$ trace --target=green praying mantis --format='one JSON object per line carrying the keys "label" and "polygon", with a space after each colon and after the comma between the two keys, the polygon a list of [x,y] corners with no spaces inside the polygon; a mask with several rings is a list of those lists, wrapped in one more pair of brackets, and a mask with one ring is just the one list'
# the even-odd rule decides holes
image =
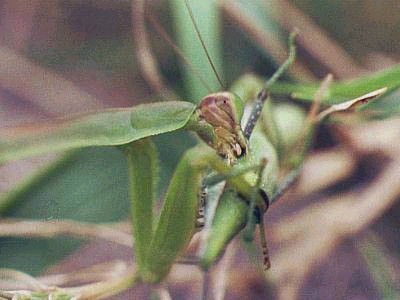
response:
{"label": "green praying mantis", "polygon": [[[135,243],[135,253],[140,279],[146,282],[157,283],[164,279],[171,267],[182,254],[197,230],[198,213],[202,205],[209,205],[209,195],[219,190],[215,211],[209,215],[209,227],[205,235],[205,240],[197,261],[204,270],[208,270],[221,256],[229,243],[243,229],[245,240],[251,241],[257,225],[259,229],[265,268],[270,268],[269,254],[265,235],[263,217],[269,206],[281,196],[286,189],[296,178],[310,140],[315,124],[335,109],[327,110],[307,121],[304,114],[300,113],[304,127],[297,127],[297,139],[293,149],[287,149],[286,160],[290,161],[290,172],[279,183],[280,161],[276,143],[271,142],[269,136],[273,130],[278,135],[276,123],[272,125],[268,120],[272,109],[269,105],[264,109],[264,104],[269,96],[269,89],[295,60],[295,37],[297,33],[293,32],[289,39],[289,57],[265,84],[255,77],[249,76],[241,78],[233,85],[232,90],[215,93],[205,96],[190,116],[184,128],[195,132],[203,142],[186,152],[176,168],[164,198],[164,203],[157,223],[154,226],[153,201],[154,179],[157,172],[155,147],[148,138],[133,143],[125,148],[129,163],[130,176],[133,180],[131,186],[133,228]],[[348,107],[376,97],[383,93],[385,89],[380,89],[346,103]],[[145,177],[144,183],[138,184],[134,178]],[[248,117],[244,118],[245,109],[251,111]],[[256,124],[261,115],[264,124]],[[224,185],[215,188],[221,181]],[[283,121],[290,122],[290,118]]]}
{"label": "green praying mantis", "polygon": [[[377,97],[383,93],[383,88],[345,103],[340,107],[325,111],[311,119],[306,119],[302,112],[297,114],[303,126],[292,127],[290,134],[295,136],[294,142],[286,142],[286,133],[278,128],[281,121],[277,116],[271,118],[271,114],[283,106],[273,107],[268,100],[270,90],[295,59],[295,32],[289,39],[289,57],[266,83],[254,77],[244,77],[234,84],[231,90],[211,94],[204,97],[198,106],[185,102],[169,102],[140,105],[127,110],[111,110],[82,116],[53,130],[45,129],[30,140],[16,136],[0,140],[0,163],[46,152],[54,152],[74,148],[90,146],[119,145],[126,154],[130,181],[134,246],[138,280],[151,283],[158,283],[164,279],[173,265],[184,252],[193,236],[198,230],[199,209],[204,205],[208,211],[214,197],[216,207],[210,218],[205,220],[207,233],[197,261],[207,271],[221,256],[231,240],[243,230],[245,239],[252,240],[255,229],[259,227],[265,267],[270,266],[264,231],[263,215],[272,203],[278,199],[288,185],[295,179],[309,144],[315,124],[331,112],[348,109],[361,102]],[[155,204],[158,168],[158,155],[150,136],[185,129],[196,133],[200,138],[198,145],[186,152],[178,164],[167,189],[160,215],[156,214]],[[283,163],[286,170],[284,180],[280,180]],[[290,123],[290,119],[285,118],[283,122]]]}

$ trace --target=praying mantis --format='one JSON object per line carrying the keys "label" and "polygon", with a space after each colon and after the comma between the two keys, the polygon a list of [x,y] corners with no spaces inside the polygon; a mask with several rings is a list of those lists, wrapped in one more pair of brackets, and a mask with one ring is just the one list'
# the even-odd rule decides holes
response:
{"label": "praying mantis", "polygon": [[[199,207],[209,204],[207,195],[209,190],[214,190],[217,184],[224,182],[223,187],[219,186],[218,203],[211,220],[207,220],[210,225],[197,261],[204,270],[208,270],[220,257],[231,240],[244,229],[244,238],[251,241],[257,225],[260,230],[260,240],[263,248],[264,264],[266,269],[270,268],[270,263],[264,228],[263,215],[271,204],[280,197],[287,187],[296,179],[314,127],[321,118],[316,117],[308,122],[304,119],[304,128],[297,128],[299,139],[295,148],[296,153],[291,152],[293,161],[289,172],[282,183],[278,183],[279,173],[279,159],[276,147],[269,139],[267,132],[277,128],[264,128],[256,123],[262,113],[264,118],[268,118],[268,112],[263,112],[264,102],[269,96],[269,89],[295,60],[295,37],[297,33],[293,32],[289,39],[289,55],[287,59],[268,81],[264,84],[254,77],[243,77],[233,87],[234,92],[228,91],[213,93],[204,97],[197,108],[193,111],[184,128],[195,132],[203,142],[186,152],[179,163],[170,181],[158,221],[154,227],[153,200],[154,196],[151,191],[155,184],[154,180],[156,155],[151,141],[147,139],[135,142],[125,148],[129,163],[130,178],[145,176],[145,186],[131,181],[133,230],[135,242],[135,252],[140,279],[146,282],[157,283],[164,279],[173,264],[184,251],[196,231]],[[385,91],[380,90],[354,100],[358,102],[374,98]],[[184,1],[200,39],[201,37],[187,1]],[[251,112],[247,118],[243,118],[245,109]],[[323,118],[330,113],[323,113]],[[142,170],[148,173],[143,175]]]}
{"label": "praying mantis", "polygon": [[[213,189],[219,189],[218,202],[212,220],[205,220],[209,224],[203,248],[199,253],[198,262],[204,270],[208,270],[220,257],[231,240],[244,229],[244,238],[251,240],[255,228],[259,226],[265,266],[270,267],[264,232],[263,216],[267,209],[281,194],[287,184],[278,181],[280,170],[280,154],[278,147],[281,143],[273,142],[269,133],[277,128],[272,125],[256,123],[259,116],[267,120],[271,110],[263,109],[264,102],[269,96],[269,89],[295,59],[294,34],[290,38],[290,56],[266,84],[255,78],[244,78],[234,85],[231,91],[218,92],[204,97],[199,106],[184,102],[164,103],[135,107],[128,111],[110,111],[78,118],[72,126],[59,128],[59,140],[53,139],[49,145],[46,133],[38,136],[34,141],[21,143],[15,142],[0,144],[0,161],[28,155],[87,146],[119,145],[124,151],[128,161],[135,255],[137,266],[137,278],[143,282],[157,283],[164,279],[175,262],[184,252],[197,229],[198,213],[203,201],[208,209]],[[203,142],[186,152],[179,163],[170,181],[161,212],[157,219],[154,207],[158,168],[157,152],[150,136],[184,128],[195,132]],[[315,122],[304,121],[304,127],[296,128],[299,137],[289,154],[290,168],[294,173],[289,173],[287,182],[294,178],[301,163]],[[361,97],[358,101],[372,98],[382,94],[383,89]],[[78,124],[79,132],[74,129],[74,125]],[[86,134],[85,128],[92,128]],[[250,117],[245,116],[250,109]]]}

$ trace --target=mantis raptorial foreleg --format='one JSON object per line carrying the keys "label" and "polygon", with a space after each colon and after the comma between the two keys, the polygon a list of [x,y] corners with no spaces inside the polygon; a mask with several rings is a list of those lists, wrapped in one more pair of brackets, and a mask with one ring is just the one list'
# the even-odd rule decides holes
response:
{"label": "mantis raptorial foreleg", "polygon": [[236,176],[228,179],[234,189],[248,198],[252,189],[251,185],[247,182],[244,175],[236,175],[241,173],[234,168],[228,165],[210,148],[206,146],[198,146],[187,151],[182,158],[177,167],[171,180],[164,200],[164,204],[158,222],[148,246],[142,276],[145,281],[152,282],[157,282],[165,276],[176,259],[186,247],[196,229],[196,223],[199,204],[199,192],[202,186],[202,180],[206,172],[212,169],[229,175],[229,170],[234,170]]}

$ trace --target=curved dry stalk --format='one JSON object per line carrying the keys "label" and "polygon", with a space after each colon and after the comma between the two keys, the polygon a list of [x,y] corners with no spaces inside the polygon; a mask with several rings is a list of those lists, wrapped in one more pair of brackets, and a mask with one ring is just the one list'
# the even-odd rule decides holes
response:
{"label": "curved dry stalk", "polygon": [[62,116],[77,112],[77,108],[81,112],[93,110],[95,108],[104,106],[99,100],[85,92],[70,81],[57,74],[34,63],[24,57],[5,47],[0,47],[0,83],[3,88],[11,91],[20,97],[32,103],[51,116]]}
{"label": "curved dry stalk", "polygon": [[61,235],[70,235],[81,238],[98,238],[110,241],[128,247],[132,247],[133,243],[132,237],[131,235],[113,227],[122,225],[121,223],[111,224],[100,224],[79,222],[70,220],[50,221],[29,220],[19,219],[2,219],[0,222],[0,237],[24,237],[31,238],[35,237],[46,238],[52,238]]}
{"label": "curved dry stalk", "polygon": [[278,0],[280,1],[275,1],[277,9],[273,15],[280,25],[288,31],[295,27],[299,28],[301,34],[298,39],[299,44],[311,54],[316,59],[325,66],[339,78],[344,78],[355,77],[366,72],[343,48],[307,16],[303,13],[287,0]]}
{"label": "curved dry stalk", "polygon": [[306,207],[294,216],[290,216],[274,226],[272,237],[275,242],[286,245],[273,259],[272,271],[266,275],[277,284],[282,299],[294,299],[306,278],[316,265],[320,264],[343,240],[360,232],[373,222],[394,204],[400,194],[400,187],[398,183],[400,179],[400,161],[393,161],[389,165],[374,182],[360,192],[356,193],[348,193],[329,200],[321,204],[316,204]]}
{"label": "curved dry stalk", "polygon": [[[23,272],[16,270],[5,268],[0,268],[0,279],[3,281],[11,283],[16,283],[24,285],[24,288],[30,289],[36,291],[38,291],[43,290],[48,288],[48,286],[43,283],[39,280]],[[5,289],[4,285],[2,284],[0,285],[1,289]],[[15,290],[15,287],[11,288]]]}
{"label": "curved dry stalk", "polygon": [[130,270],[117,278],[115,278],[105,281],[90,284],[74,288],[70,288],[64,289],[69,293],[74,295],[78,295],[78,300],[91,300],[106,299],[110,297],[118,294],[132,287],[139,282],[135,271],[133,267]]}
{"label": "curved dry stalk", "polygon": [[228,246],[222,259],[217,266],[215,272],[212,277],[212,289],[213,299],[218,300],[223,300],[225,296],[229,278],[229,271],[233,263],[234,258],[236,253],[238,249],[238,244],[235,238]]}
{"label": "curved dry stalk", "polygon": [[161,300],[172,300],[172,298],[168,290],[165,286],[160,286],[162,287],[158,287],[156,290],[158,297]]}
{"label": "curved dry stalk", "polygon": [[82,283],[87,283],[100,281],[104,281],[109,279],[118,277],[122,275],[126,272],[128,267],[126,262],[119,260],[109,262],[93,265],[86,268],[83,268],[71,273],[57,274],[42,276],[37,278],[38,281],[48,286],[67,286],[77,282]]}
{"label": "curved dry stalk", "polygon": [[[67,299],[84,300],[91,300],[104,299],[120,293],[134,286],[138,281],[134,267],[130,269],[116,278],[115,277],[107,280],[71,288],[61,288],[54,286],[49,287],[41,284],[32,290],[24,290],[0,291],[0,297],[8,299],[13,299],[21,295],[31,296],[35,292],[40,292],[46,294],[51,299],[60,295],[65,295],[71,298]],[[23,273],[24,280],[28,277],[36,282],[37,280],[22,272],[11,270],[14,277],[18,274],[18,278],[21,278]]]}
{"label": "curved dry stalk", "polygon": [[342,147],[329,150],[315,152],[308,155],[302,166],[301,173],[294,189],[294,195],[303,197],[306,195],[317,192],[335,184],[336,183],[350,176],[353,172],[356,166],[356,157]]}
{"label": "curved dry stalk", "polygon": [[399,144],[392,142],[400,140],[400,117],[385,120],[373,121],[349,127],[349,126],[340,125],[336,127],[339,137],[356,152],[361,153],[381,152],[394,158],[398,157],[400,152]]}
{"label": "curved dry stalk", "polygon": [[373,91],[356,98],[343,102],[339,104],[333,105],[319,113],[317,116],[316,120],[319,121],[323,120],[326,117],[331,114],[338,112],[351,111],[360,106],[361,105],[368,103],[368,102],[377,98],[384,94],[387,90],[387,86]]}
{"label": "curved dry stalk", "polygon": [[[280,41],[273,33],[269,32],[262,28],[250,18],[243,15],[243,11],[233,1],[227,0],[219,0],[218,4],[234,23],[239,25],[241,29],[245,31],[255,42],[267,52],[280,64],[284,62],[288,56],[288,52],[285,44]],[[305,65],[298,61],[297,60],[289,70],[291,74],[300,80],[304,81],[306,80],[310,81],[315,80],[315,77],[309,69]]]}
{"label": "curved dry stalk", "polygon": [[127,271],[128,265],[123,261],[118,260],[114,261],[98,264],[69,273],[46,275],[35,278],[25,273],[16,270],[4,269],[0,269],[0,290],[19,290],[28,289],[36,291],[47,290],[51,287],[55,286],[60,287],[71,286],[78,283],[80,284],[104,281],[121,276]]}
{"label": "curved dry stalk", "polygon": [[132,31],[135,44],[135,53],[139,67],[144,78],[154,92],[158,94],[172,97],[172,91],[169,90],[165,84],[162,76],[158,68],[157,62],[152,52],[147,33],[145,23],[145,0],[132,0],[131,3],[132,27]]}

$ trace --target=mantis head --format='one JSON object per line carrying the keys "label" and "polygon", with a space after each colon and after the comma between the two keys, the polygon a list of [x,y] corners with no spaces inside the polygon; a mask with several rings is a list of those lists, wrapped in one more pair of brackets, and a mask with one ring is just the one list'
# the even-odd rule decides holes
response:
{"label": "mantis head", "polygon": [[214,128],[215,140],[211,145],[219,154],[227,159],[229,163],[233,163],[237,158],[243,155],[247,152],[247,142],[240,126],[240,122],[243,115],[244,107],[242,100],[236,95],[230,92],[219,92],[205,96],[200,103],[199,108],[200,117],[208,123]]}

